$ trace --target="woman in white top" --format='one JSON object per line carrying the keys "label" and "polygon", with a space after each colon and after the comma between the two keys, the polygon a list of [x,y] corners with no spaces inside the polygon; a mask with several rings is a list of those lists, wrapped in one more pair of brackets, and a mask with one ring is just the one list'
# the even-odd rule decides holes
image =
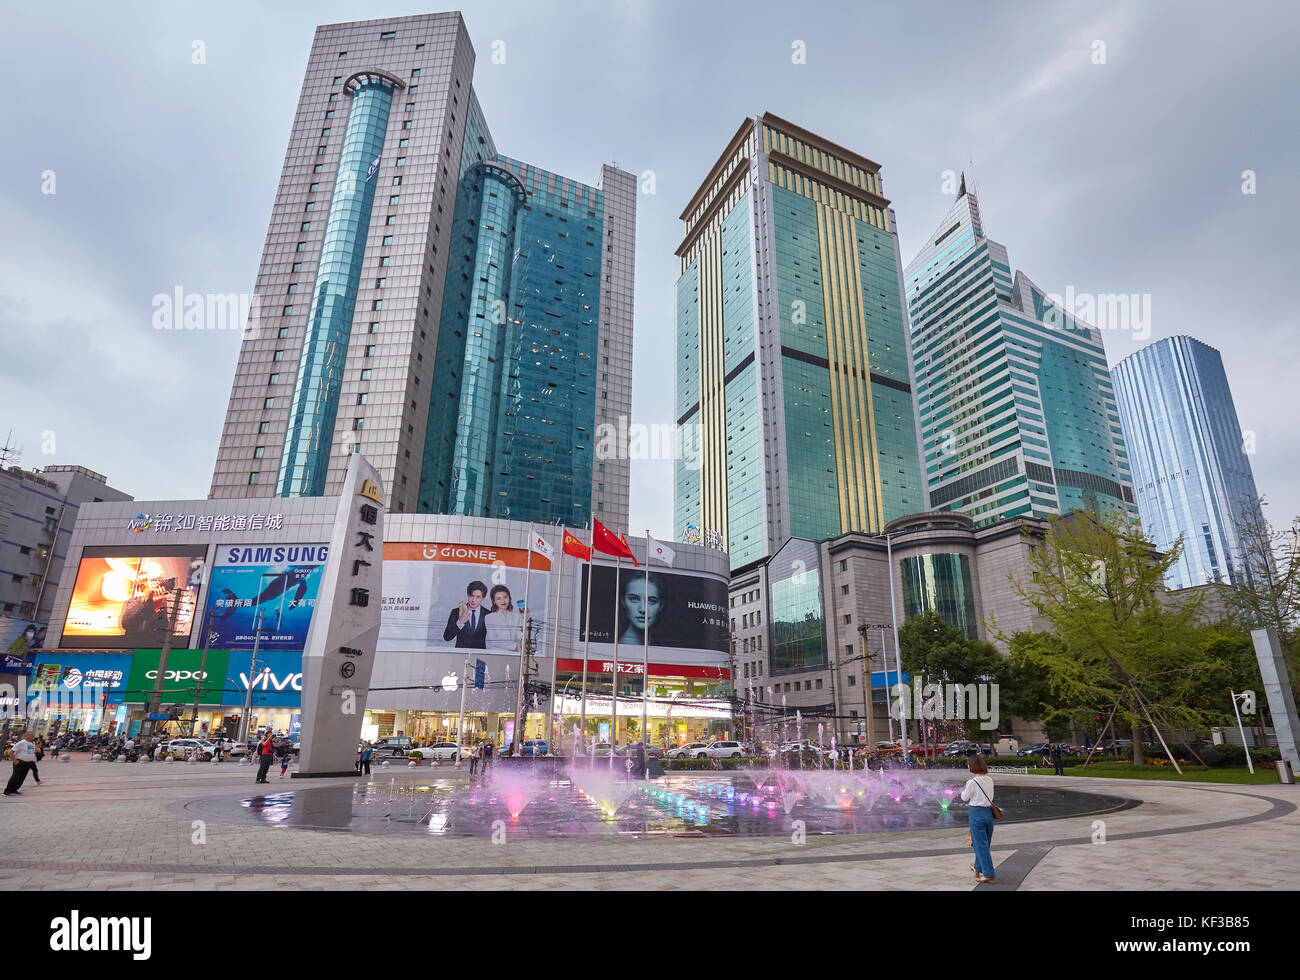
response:
{"label": "woman in white top", "polygon": [[971,868],[980,884],[995,881],[995,870],[991,859],[990,846],[994,823],[992,811],[995,788],[984,760],[979,754],[970,754],[968,758],[968,769],[972,775],[964,787],[961,797],[968,805],[970,838],[975,857]]}
{"label": "woman in white top", "polygon": [[489,598],[492,608],[484,619],[487,649],[507,651],[519,653],[524,621],[524,614],[514,607],[510,590],[504,585],[496,585],[490,590]]}

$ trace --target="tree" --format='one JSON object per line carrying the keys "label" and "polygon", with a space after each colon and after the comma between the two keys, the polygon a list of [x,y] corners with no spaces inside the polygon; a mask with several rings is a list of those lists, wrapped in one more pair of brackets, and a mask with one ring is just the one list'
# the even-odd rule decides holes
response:
{"label": "tree", "polygon": [[[908,619],[899,630],[900,653],[903,670],[925,680],[962,684],[977,684],[987,680],[998,682],[1005,667],[1003,658],[990,643],[969,639],[961,629],[946,622],[937,612],[927,611]],[[919,706],[914,706],[914,712],[920,716]]]}
{"label": "tree", "polygon": [[1257,498],[1246,505],[1238,516],[1236,525],[1241,548],[1241,573],[1232,590],[1237,609],[1249,628],[1268,627],[1277,633],[1294,687],[1300,697],[1300,674],[1297,670],[1297,634],[1300,630],[1300,518],[1294,518],[1287,530],[1276,530],[1264,514],[1265,498]]}
{"label": "tree", "polygon": [[[1118,513],[1077,512],[1052,519],[1041,543],[1029,553],[1030,582],[1011,582],[1015,592],[1047,621],[1057,642],[1019,640],[1014,649],[1022,666],[1044,671],[1052,699],[1043,709],[1057,722],[1064,716],[1079,718],[1104,707],[1103,716],[1113,712],[1119,726],[1132,732],[1135,763],[1143,763],[1142,728],[1187,728],[1203,730],[1210,721],[1208,713],[1187,703],[1187,695],[1199,672],[1211,666],[1198,641],[1203,602],[1198,594],[1175,603],[1167,601],[1163,584],[1166,571],[1181,557],[1181,541],[1163,556],[1143,537],[1140,528]],[[1010,646],[1013,638],[1001,637]]]}

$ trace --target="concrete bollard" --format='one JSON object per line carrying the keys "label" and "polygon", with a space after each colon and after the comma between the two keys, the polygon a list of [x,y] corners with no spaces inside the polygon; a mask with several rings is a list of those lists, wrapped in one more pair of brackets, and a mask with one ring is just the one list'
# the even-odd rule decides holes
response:
{"label": "concrete bollard", "polygon": [[60,761],[64,763],[70,762],[70,754],[65,753],[60,756]]}

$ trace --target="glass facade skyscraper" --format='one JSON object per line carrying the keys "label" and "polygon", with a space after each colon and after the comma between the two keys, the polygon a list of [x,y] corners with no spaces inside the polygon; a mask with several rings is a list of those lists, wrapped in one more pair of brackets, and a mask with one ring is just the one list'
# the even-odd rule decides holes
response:
{"label": "glass facade skyscraper", "polygon": [[460,14],[455,12],[321,26],[316,33],[290,138],[209,495],[213,497],[310,496],[338,493],[350,454],[361,450],[380,472],[391,511],[449,513],[582,525],[595,515],[614,528],[627,526],[629,465],[624,457],[595,461],[594,444],[602,422],[615,426],[630,413],[636,178],[607,164],[591,186],[499,154],[472,85],[475,55]]}
{"label": "glass facade skyscraper", "polygon": [[976,196],[966,192],[964,181],[956,202],[905,272],[929,509],[961,511],[982,525],[1019,515],[1038,517],[1080,509],[1115,509],[1137,518],[1127,453],[1100,331],[1058,308],[1022,271],[1012,272],[1005,247],[985,237]]}
{"label": "glass facade skyscraper", "polygon": [[1258,496],[1220,352],[1189,336],[1175,336],[1156,342],[1123,359],[1113,370],[1119,409],[1131,457],[1142,524],[1147,537],[1162,551],[1168,551],[1181,536],[1184,552],[1167,573],[1166,584],[1173,590],[1212,582],[1237,583],[1244,575],[1237,521]]}
{"label": "glass facade skyscraper", "polygon": [[694,449],[677,464],[675,524],[679,537],[701,527],[722,533],[734,568],[772,554],[792,537],[819,540],[851,530],[875,531],[894,518],[923,509],[923,500],[898,247],[889,201],[882,196],[879,164],[776,116],[768,114],[744,121],[685,208],[677,288],[677,420]]}

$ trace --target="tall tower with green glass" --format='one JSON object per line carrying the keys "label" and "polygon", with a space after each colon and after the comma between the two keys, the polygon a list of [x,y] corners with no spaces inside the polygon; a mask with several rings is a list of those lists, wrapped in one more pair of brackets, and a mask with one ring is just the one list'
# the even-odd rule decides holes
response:
{"label": "tall tower with green glass", "polygon": [[1116,400],[1100,331],[1060,308],[1021,271],[1012,272],[1006,248],[984,236],[977,196],[966,192],[964,177],[956,202],[906,270],[905,277],[930,509],[960,511],[982,525],[1017,516],[1041,517],[1077,510],[1116,510],[1136,519],[1132,480]]}
{"label": "tall tower with green glass", "polygon": [[774,553],[791,537],[819,540],[852,530],[877,531],[894,518],[925,509],[897,235],[876,162],[769,113],[744,121],[686,206],[677,285],[677,422],[686,435],[676,474],[676,534],[688,540],[707,529],[722,534],[734,568]]}

